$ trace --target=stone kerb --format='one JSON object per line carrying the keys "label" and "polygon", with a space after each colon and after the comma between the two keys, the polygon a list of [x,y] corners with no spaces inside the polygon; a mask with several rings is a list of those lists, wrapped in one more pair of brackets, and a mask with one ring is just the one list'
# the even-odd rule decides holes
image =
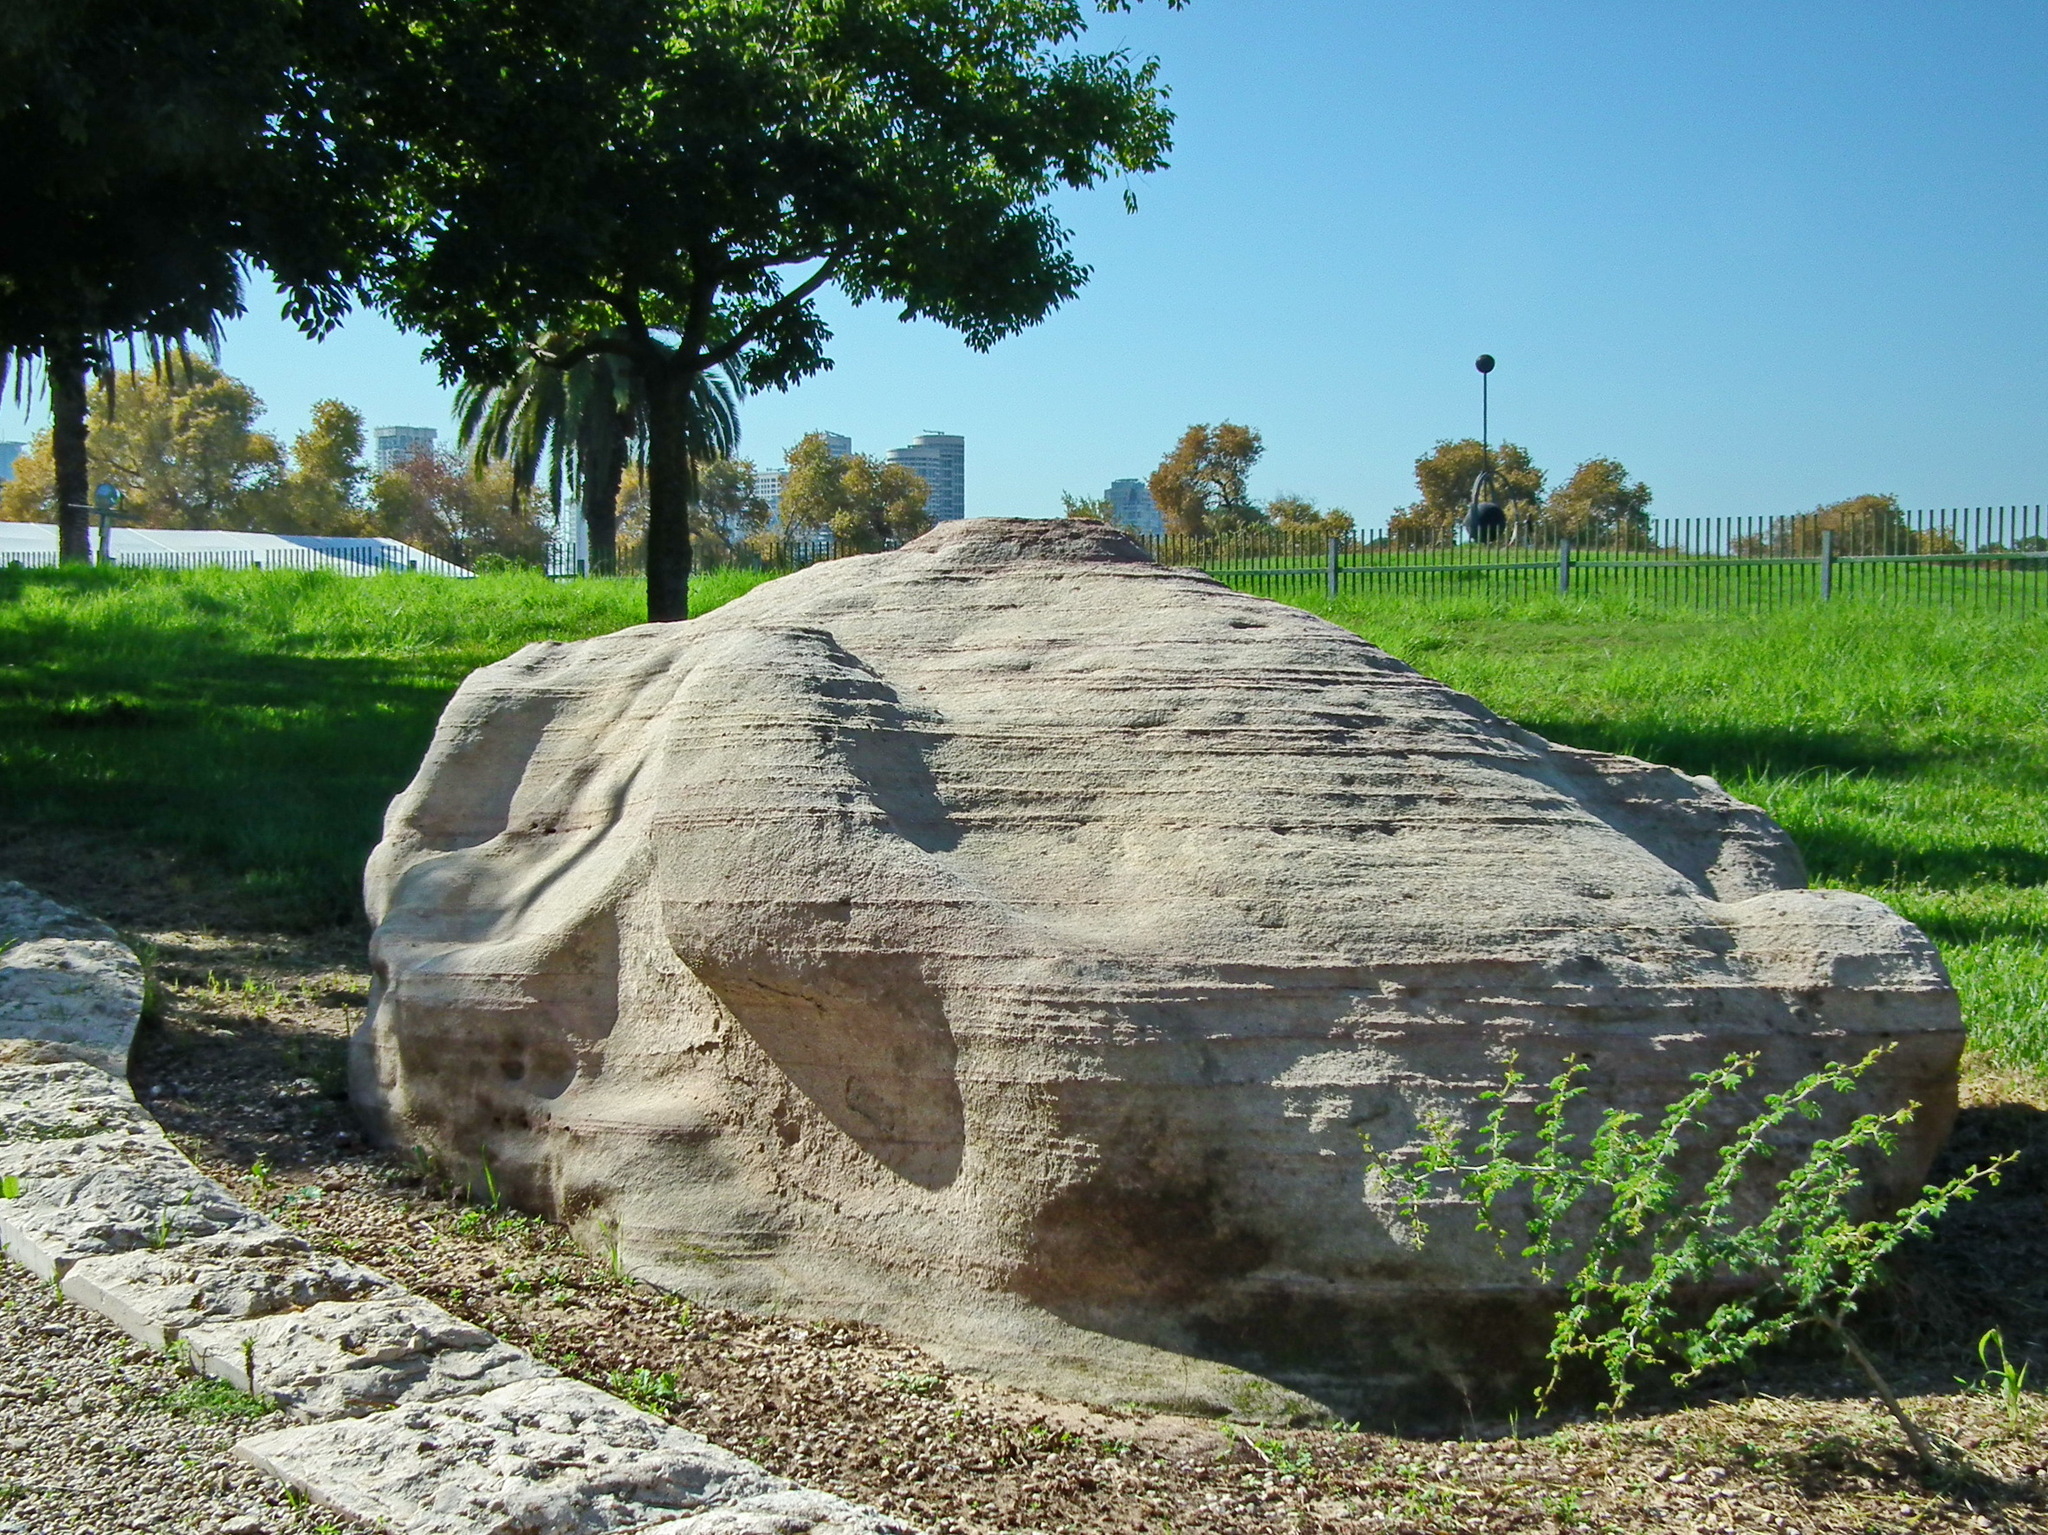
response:
{"label": "stone kerb", "polygon": [[194,1369],[276,1403],[290,1425],[244,1439],[237,1453],[320,1503],[401,1535],[600,1535],[611,1531],[691,1535],[910,1535],[904,1526],[844,1500],[803,1488],[558,1371],[371,1271],[315,1252],[301,1237],[241,1203],[182,1156],[133,1097],[125,1073],[143,996],[142,966],[111,929],[17,884],[0,883],[0,1244],[11,1258],[154,1350],[183,1346]]}

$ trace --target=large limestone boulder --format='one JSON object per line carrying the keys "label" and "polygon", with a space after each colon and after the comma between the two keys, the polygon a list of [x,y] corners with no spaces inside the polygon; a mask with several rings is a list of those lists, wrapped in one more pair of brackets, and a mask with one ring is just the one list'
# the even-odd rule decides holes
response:
{"label": "large limestone boulder", "polygon": [[1086,1399],[1261,1414],[1313,1403],[1351,1418],[1458,1408],[1513,1379],[1548,1332],[1519,1274],[1448,1219],[1421,1253],[1401,1245],[1371,1196],[1361,1141],[1398,1148],[1432,1109],[1467,1116],[1509,1049],[1539,1076],[1573,1052],[1592,1062],[1593,1101],[1659,1108],[1730,1050],[1760,1054],[1759,1091],[1883,1043],[1897,1046],[1866,1081],[1872,1106],[1923,1105],[1887,1179],[1916,1181],[1951,1121],[1961,1033],[1955,996],[1928,940],[1877,901],[1806,888],[1796,848],[1761,812],[1673,769],[1550,745],[1330,623],[1152,562],[1116,531],[1086,523],[973,521],[945,526],[898,552],[832,562],[771,583],[701,620],[528,649],[469,678],[449,707],[418,778],[394,803],[367,878],[377,984],[356,1054],[356,1097],[394,1143],[422,1146],[616,1247],[635,1274],[706,1300],[885,1323],[964,1367]]}

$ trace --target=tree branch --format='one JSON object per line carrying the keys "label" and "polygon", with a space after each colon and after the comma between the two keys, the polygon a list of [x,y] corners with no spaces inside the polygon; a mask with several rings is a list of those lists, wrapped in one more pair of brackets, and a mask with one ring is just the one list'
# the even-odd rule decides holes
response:
{"label": "tree branch", "polygon": [[789,313],[829,282],[845,259],[845,251],[830,253],[810,277],[754,317],[754,322],[720,346],[702,354],[703,365],[707,368],[731,361],[751,340],[755,339],[775,320]]}

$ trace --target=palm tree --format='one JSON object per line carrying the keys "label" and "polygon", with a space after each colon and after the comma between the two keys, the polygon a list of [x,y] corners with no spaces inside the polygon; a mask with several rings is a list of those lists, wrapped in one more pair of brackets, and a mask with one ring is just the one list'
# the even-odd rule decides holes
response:
{"label": "palm tree", "polygon": [[[629,460],[644,460],[647,437],[645,392],[629,361],[621,354],[597,351],[566,367],[543,361],[555,338],[544,337],[530,349],[530,360],[511,378],[499,384],[465,383],[457,393],[458,436],[478,469],[495,459],[509,463],[517,483],[531,489],[545,460],[553,503],[559,516],[565,477],[573,480],[588,534],[592,574],[612,574],[616,569],[617,512],[621,483]],[[688,431],[691,455],[701,462],[730,457],[739,442],[737,375],[729,368],[701,377],[694,393]]]}

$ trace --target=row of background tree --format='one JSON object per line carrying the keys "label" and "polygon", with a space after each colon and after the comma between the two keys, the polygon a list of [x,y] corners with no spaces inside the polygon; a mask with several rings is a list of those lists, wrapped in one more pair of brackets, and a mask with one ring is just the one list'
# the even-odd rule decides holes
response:
{"label": "row of background tree", "polygon": [[[201,357],[123,374],[90,397],[89,479],[123,491],[123,525],[171,529],[223,529],[320,536],[394,538],[456,563],[544,564],[568,517],[587,520],[593,571],[636,567],[643,561],[648,517],[644,425],[630,406],[609,426],[597,401],[576,396],[592,370],[528,370],[517,387],[468,389],[457,400],[463,453],[421,449],[379,475],[366,464],[362,413],[339,400],[320,400],[288,447],[258,426],[264,407],[250,386]],[[731,454],[739,429],[729,388],[708,404],[693,540],[698,563],[779,562],[783,543],[830,537],[841,552],[862,552],[902,542],[927,528],[928,486],[913,471],[859,454],[834,458],[821,434],[806,437],[786,454],[782,516],[755,492],[756,465]],[[49,522],[56,503],[53,433],[45,428],[16,463],[14,478],[0,489],[0,521]]]}
{"label": "row of background tree", "polygon": [[[1476,439],[1440,441],[1414,464],[1419,499],[1393,513],[1382,541],[1401,547],[1451,543],[1466,515],[1473,481],[1490,461],[1494,477],[1494,498],[1503,504],[1511,521],[1529,537],[1550,540],[1560,537],[1623,543],[1648,541],[1651,492],[1616,460],[1598,457],[1579,465],[1564,486],[1546,495],[1546,477],[1523,447],[1505,442],[1489,451]],[[1285,493],[1259,503],[1249,492],[1249,476],[1265,452],[1260,432],[1228,421],[1190,426],[1150,476],[1147,486],[1169,538],[1226,539],[1263,533],[1302,538],[1346,537],[1356,531],[1354,518],[1342,508],[1320,508],[1309,498]],[[1063,511],[1069,517],[1116,521],[1116,510],[1108,500],[1063,495]]]}
{"label": "row of background tree", "polygon": [[[509,386],[465,388],[457,403],[463,453],[417,452],[379,476],[366,466],[363,417],[341,401],[319,401],[289,447],[257,427],[264,407],[249,387],[202,358],[180,358],[162,368],[128,373],[91,398],[89,435],[91,482],[119,485],[129,525],[395,538],[455,562],[543,563],[566,515],[586,520],[593,571],[637,567],[643,556],[647,515],[644,420],[627,376],[604,360],[565,370],[530,365]],[[755,492],[756,464],[733,454],[739,434],[735,394],[727,380],[701,383],[698,500],[692,538],[696,563],[781,563],[791,544],[829,537],[839,552],[862,553],[904,542],[929,526],[926,485],[912,471],[862,455],[833,456],[822,434],[806,437],[785,454],[781,515]],[[1263,533],[1315,540],[1354,533],[1351,515],[1290,494],[1255,502],[1247,483],[1265,448],[1258,431],[1229,422],[1189,427],[1148,482],[1170,536],[1214,540]],[[1651,548],[1650,489],[1610,457],[1587,460],[1554,492],[1525,449],[1507,442],[1492,451],[1496,494],[1527,541]],[[1911,528],[1895,497],[1865,494],[1777,520],[1737,539],[1732,553],[1814,555],[1826,530],[1843,550],[1961,553],[1950,533]],[[1395,512],[1379,543],[1425,547],[1453,542],[1486,450],[1471,439],[1440,442],[1414,466],[1419,499]],[[48,521],[56,497],[52,433],[42,432],[0,492],[0,521]],[[1114,520],[1109,502],[1063,496],[1067,516]]]}
{"label": "row of background tree", "polygon": [[[1563,539],[1591,547],[1650,550],[1658,546],[1649,511],[1653,492],[1614,458],[1596,457],[1583,462],[1554,490],[1526,448],[1508,441],[1492,447],[1470,438],[1441,441],[1414,462],[1417,500],[1393,512],[1374,546],[1400,548],[1440,547],[1456,542],[1470,505],[1472,487],[1484,468],[1492,468],[1492,498],[1503,507],[1512,538],[1521,543],[1554,544]],[[1348,537],[1356,532],[1354,518],[1341,508],[1321,508],[1308,498],[1283,493],[1260,503],[1249,492],[1249,477],[1264,453],[1263,437],[1254,429],[1229,422],[1191,425],[1151,475],[1147,485],[1168,537],[1216,541],[1264,535],[1306,540]],[[1964,552],[1952,534],[1940,528],[1915,528],[1895,495],[1866,493],[1767,521],[1730,539],[1727,552],[1740,556],[1787,555],[1810,557],[1820,552],[1822,533],[1833,533],[1842,552],[1945,554]],[[1114,522],[1119,512],[1109,500],[1065,494],[1061,504],[1066,517]]]}

